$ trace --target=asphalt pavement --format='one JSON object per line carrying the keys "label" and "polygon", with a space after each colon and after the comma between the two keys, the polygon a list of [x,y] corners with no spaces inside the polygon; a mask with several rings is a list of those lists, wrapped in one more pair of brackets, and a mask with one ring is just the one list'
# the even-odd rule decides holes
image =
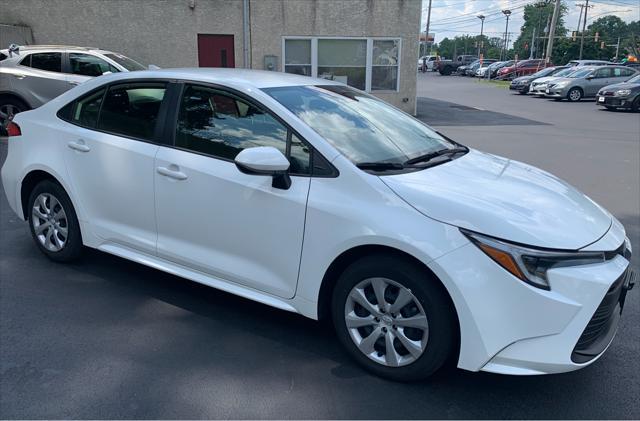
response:
{"label": "asphalt pavement", "polygon": [[[629,294],[617,337],[608,351],[598,362],[580,371],[550,376],[514,377],[445,369],[426,382],[403,384],[383,380],[361,370],[343,352],[329,327],[290,313],[280,311],[96,251],[89,251],[80,263],[69,265],[53,264],[38,252],[29,235],[28,227],[12,213],[3,194],[0,200],[0,418],[172,418],[365,418],[538,418],[638,419],[640,383],[640,300],[636,289]],[[420,74],[418,80],[419,116],[453,139],[479,149],[531,163],[559,175],[605,206],[625,224],[636,252],[632,263],[638,271],[640,248],[640,115],[605,112],[591,102],[571,104],[513,95],[506,89],[464,78]],[[0,163],[6,157],[7,139],[0,140]]]}

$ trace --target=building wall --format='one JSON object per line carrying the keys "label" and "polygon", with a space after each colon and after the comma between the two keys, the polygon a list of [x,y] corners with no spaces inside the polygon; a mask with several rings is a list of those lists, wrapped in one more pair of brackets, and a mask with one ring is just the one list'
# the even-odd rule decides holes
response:
{"label": "building wall", "polygon": [[[0,0],[0,23],[25,25],[32,28],[35,43],[92,46],[120,52],[144,63],[155,64],[161,67],[189,67],[198,65],[197,33],[234,35],[235,66],[243,67],[242,0]],[[416,64],[418,56],[418,35],[422,0],[250,0],[251,38],[251,68],[263,69],[264,55],[278,56],[278,70],[281,70],[282,36],[369,36],[398,37],[402,39],[400,82],[399,92],[374,94],[410,113],[415,113],[416,101]]]}
{"label": "building wall", "polygon": [[402,39],[401,55],[400,84],[399,92],[387,93],[373,93],[377,96],[410,113],[415,114],[416,100],[416,65],[418,57],[418,34],[420,22],[421,0],[416,0],[251,0],[251,25],[252,67],[262,68],[264,55],[276,55],[279,59],[279,71],[282,54],[282,36],[305,36],[398,37]]}

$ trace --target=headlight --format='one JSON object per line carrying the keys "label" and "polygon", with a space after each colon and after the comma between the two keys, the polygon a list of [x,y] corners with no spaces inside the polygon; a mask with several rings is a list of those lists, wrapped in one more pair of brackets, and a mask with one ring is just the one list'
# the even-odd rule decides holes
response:
{"label": "headlight", "polygon": [[619,90],[615,91],[614,95],[617,96],[627,96],[631,94],[631,90],[627,89],[622,89],[624,90]]}
{"label": "headlight", "polygon": [[553,87],[559,88],[562,88],[568,85],[570,83],[567,81],[563,81],[558,83]]}
{"label": "headlight", "polygon": [[600,263],[605,261],[605,252],[581,252],[544,250],[518,245],[461,229],[462,233],[466,236],[482,251],[499,265],[517,278],[529,284],[542,289],[551,290],[547,277],[547,271],[553,268]]}

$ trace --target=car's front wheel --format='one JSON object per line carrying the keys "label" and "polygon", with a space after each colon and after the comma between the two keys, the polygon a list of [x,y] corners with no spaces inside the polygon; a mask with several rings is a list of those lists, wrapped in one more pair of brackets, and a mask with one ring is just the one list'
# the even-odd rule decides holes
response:
{"label": "car's front wheel", "polygon": [[567,99],[572,102],[576,102],[581,100],[583,96],[583,93],[581,89],[577,87],[574,87],[569,90],[567,94]]}
{"label": "car's front wheel", "polygon": [[30,195],[28,203],[28,213],[30,229],[33,238],[38,247],[46,256],[55,261],[62,262],[72,261],[80,257],[82,250],[81,232],[76,214],[70,199],[64,189],[58,184],[49,180],[43,180],[35,186]]}
{"label": "car's front wheel", "polygon": [[373,255],[361,259],[352,264],[342,273],[334,289],[332,303],[332,316],[338,338],[355,360],[368,370],[380,376],[399,381],[408,381],[426,378],[440,368],[446,361],[453,351],[457,335],[457,324],[455,314],[447,294],[438,280],[417,264],[408,260],[384,255]]}

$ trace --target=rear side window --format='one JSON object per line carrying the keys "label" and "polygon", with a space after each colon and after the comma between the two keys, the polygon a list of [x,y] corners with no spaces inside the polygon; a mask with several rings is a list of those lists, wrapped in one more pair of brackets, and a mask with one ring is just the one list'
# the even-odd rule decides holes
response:
{"label": "rear side window", "polygon": [[69,53],[69,60],[72,74],[88,76],[92,76],[93,77],[102,75],[106,72],[110,72],[115,73],[120,71],[102,59],[98,57],[87,54],[79,53]]}
{"label": "rear side window", "polygon": [[3,53],[0,53],[0,61],[2,61],[6,59],[7,57],[7,55]]}
{"label": "rear side window", "polygon": [[161,103],[164,97],[166,89],[166,84],[147,83],[143,84],[112,86],[107,93],[103,101],[97,128],[111,133],[148,140],[153,139]]}
{"label": "rear side window", "polygon": [[101,104],[103,99],[105,90],[103,89],[77,101],[73,111],[71,121],[82,126],[92,128],[96,127]]}
{"label": "rear side window", "polygon": [[54,72],[61,72],[61,67],[62,53],[56,52],[51,52],[47,53],[35,53],[31,54],[21,61],[20,65],[31,67],[37,69]]}

